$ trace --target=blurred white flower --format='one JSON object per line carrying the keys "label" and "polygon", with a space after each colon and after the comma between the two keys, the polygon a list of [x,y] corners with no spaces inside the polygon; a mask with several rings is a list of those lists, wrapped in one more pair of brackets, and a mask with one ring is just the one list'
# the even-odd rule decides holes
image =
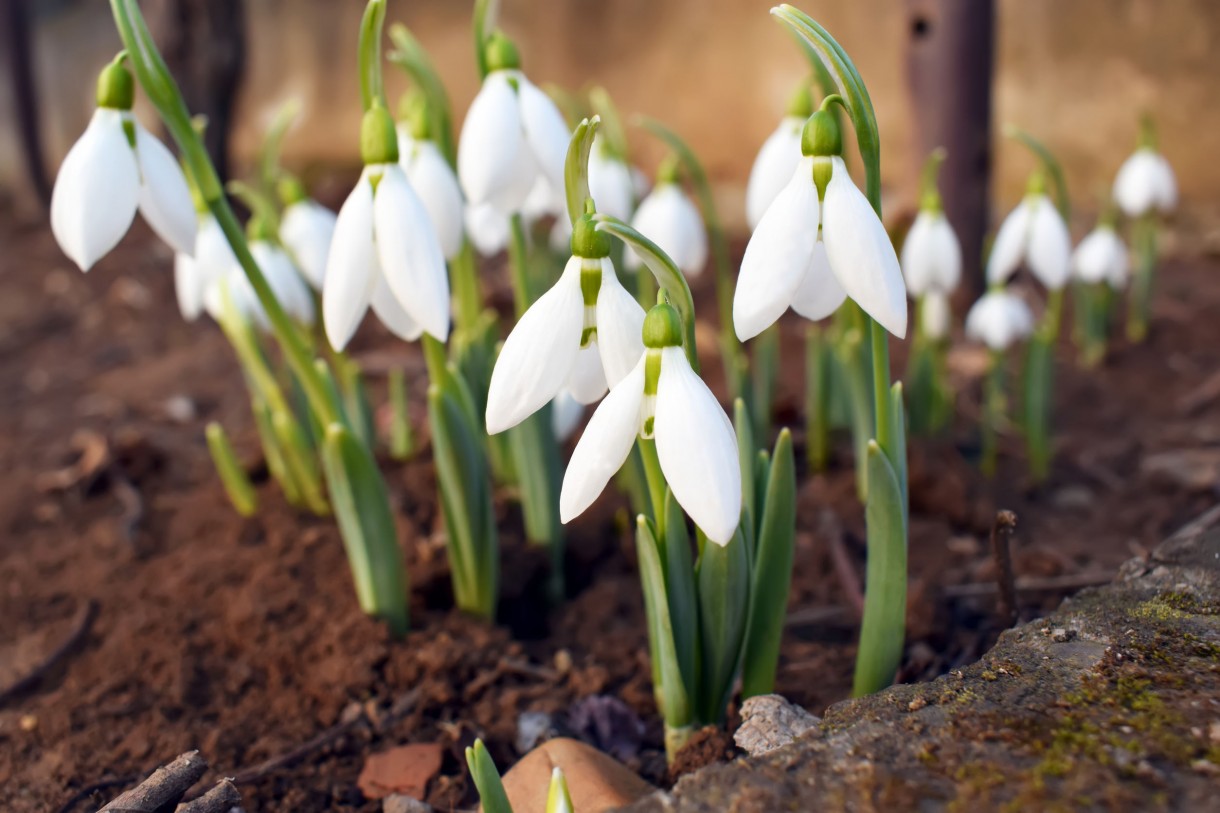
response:
{"label": "blurred white flower", "polygon": [[309,198],[303,197],[288,204],[283,212],[280,224],[279,236],[281,241],[291,254],[302,273],[313,289],[320,292],[323,288],[328,257],[337,219],[334,212]]}
{"label": "blurred white flower", "polygon": [[927,338],[937,341],[947,338],[950,332],[951,320],[951,309],[948,294],[935,290],[924,294],[919,303],[921,322],[921,328]]}
{"label": "blurred white flower", "polygon": [[784,117],[777,128],[766,140],[760,150],[752,167],[747,186],[746,199],[747,222],[752,230],[757,228],[767,210],[783,188],[787,185],[801,158],[801,135],[808,113],[803,116],[788,115]]}
{"label": "blurred white flower", "polygon": [[[675,180],[661,179],[653,189],[640,203],[631,221],[632,227],[656,243],[687,277],[696,277],[702,273],[707,261],[708,251],[708,236],[700,212]],[[627,269],[634,271],[640,267],[642,261],[632,252],[628,252],[625,258]]]}
{"label": "blurred white flower", "polygon": [[995,351],[1004,351],[1015,341],[1028,337],[1033,331],[1033,317],[1027,305],[1017,296],[1003,289],[996,289],[984,294],[972,307],[967,316],[965,328],[967,337],[982,342]]}
{"label": "blurred white flower", "polygon": [[962,260],[960,244],[954,230],[941,210],[921,209],[911,227],[903,244],[901,256],[901,265],[909,295],[914,298],[933,292],[952,293],[960,281]]}
{"label": "blurred white flower", "polygon": [[1042,192],[1032,191],[1008,216],[1002,224],[995,239],[987,267],[987,281],[992,285],[1005,283],[1024,263],[1048,290],[1058,290],[1068,282],[1070,274],[1071,239],[1066,224],[1053,202]]}
{"label": "blurred white flower", "polygon": [[188,321],[194,321],[204,309],[208,292],[216,282],[237,265],[237,261],[219,225],[209,211],[199,215],[193,255],[176,252],[174,268],[176,297],[183,317]]}
{"label": "blurred white flower", "polygon": [[1122,164],[1114,182],[1113,197],[1128,217],[1136,218],[1155,210],[1164,214],[1174,210],[1177,202],[1177,185],[1173,171],[1166,159],[1152,147],[1145,146],[1140,148]]}
{"label": "blurred white flower", "polygon": [[1108,225],[1099,225],[1082,240],[1072,255],[1072,267],[1076,278],[1083,282],[1090,283],[1106,282],[1118,290],[1125,287],[1129,269],[1129,256],[1125,245],[1113,227]]}

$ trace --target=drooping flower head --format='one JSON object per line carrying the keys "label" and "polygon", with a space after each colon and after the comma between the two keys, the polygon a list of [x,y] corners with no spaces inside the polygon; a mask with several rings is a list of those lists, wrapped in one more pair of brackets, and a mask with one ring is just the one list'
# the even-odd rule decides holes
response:
{"label": "drooping flower head", "polygon": [[[268,284],[274,297],[289,316],[301,325],[312,327],[315,320],[314,299],[305,280],[290,256],[280,245],[269,218],[256,211],[247,224],[247,239],[250,252]],[[220,322],[224,308],[224,297],[228,295],[235,311],[266,333],[272,330],[270,320],[246,274],[230,251],[231,262],[222,275],[210,285],[205,294],[205,304],[210,314]]]}
{"label": "drooping flower head", "polygon": [[392,117],[378,101],[363,115],[361,144],[364,169],[357,184],[339,212],[328,258],[323,290],[323,318],[328,340],[337,351],[345,347],[370,306],[390,331],[410,341],[426,332],[443,341],[448,333],[450,322],[449,289],[444,256],[430,216],[398,162],[397,132]]}
{"label": "drooping flower head", "polygon": [[1003,352],[1013,343],[1030,335],[1034,326],[1032,313],[1023,300],[1001,287],[996,287],[984,294],[972,307],[967,316],[965,328],[967,337],[985,343],[992,351]]}
{"label": "drooping flower head", "polygon": [[489,388],[486,415],[487,432],[494,434],[516,426],[566,389],[577,402],[587,404],[597,400],[629,373],[643,353],[641,330],[645,312],[620,283],[610,258],[610,236],[596,230],[592,207],[576,222],[571,241],[572,254],[559,280],[526,311],[507,338],[494,367]]}
{"label": "drooping flower head", "polygon": [[908,293],[913,298],[920,298],[930,293],[951,294],[960,282],[962,261],[960,244],[954,230],[944,214],[943,202],[935,183],[935,173],[945,154],[942,150],[933,153],[925,169],[924,186],[919,211],[903,243],[901,255],[901,265]]}
{"label": "drooping flower head", "polygon": [[737,336],[745,342],[773,324],[790,307],[811,320],[831,315],[848,296],[883,327],[900,338],[906,336],[907,316],[905,284],[894,248],[876,212],[850,178],[842,158],[842,139],[838,123],[827,107],[839,97],[831,95],[807,121],[802,134],[802,157],[793,175],[764,214],[747,245],[734,298],[733,315]]}
{"label": "drooping flower head", "polygon": [[279,238],[312,288],[319,292],[323,290],[327,262],[337,220],[335,213],[310,198],[301,182],[294,177],[286,176],[279,182],[279,192],[284,208],[280,221]]}
{"label": "drooping flower head", "polygon": [[[695,277],[702,273],[708,258],[708,235],[700,212],[684,191],[680,183],[680,164],[676,156],[671,156],[659,167],[656,185],[640,203],[631,222],[632,227],[658,245],[687,277]],[[628,270],[637,271],[642,262],[633,252],[624,259]]]}
{"label": "drooping flower head", "polygon": [[1059,290],[1069,281],[1071,242],[1067,226],[1061,214],[1046,193],[1044,177],[1036,172],[1030,179],[1025,198],[1004,220],[995,239],[987,267],[987,281],[992,285],[1005,283],[1023,264],[1050,290]]}
{"label": "drooping flower head", "polygon": [[213,286],[238,264],[235,256],[214,216],[208,211],[201,211],[198,216],[198,223],[193,255],[182,252],[175,252],[174,271],[176,296],[182,316],[186,321],[195,321],[207,306],[209,314],[216,316],[208,305]]}
{"label": "drooping flower head", "polygon": [[1116,231],[1114,213],[1111,208],[1102,216],[1097,225],[1077,246],[1072,256],[1072,270],[1076,279],[1088,284],[1107,283],[1115,289],[1122,289],[1126,285],[1130,263],[1127,247]]}
{"label": "drooping flower head", "polygon": [[733,536],[739,523],[742,503],[740,466],[736,436],[728,417],[702,379],[693,371],[682,345],[682,323],[677,311],[667,304],[659,304],[649,311],[643,326],[644,353],[629,373],[612,388],[593,414],[576,447],[564,477],[560,499],[561,520],[566,523],[587,510],[626,459],[637,437],[654,438],[661,469],[676,501],[713,543],[725,546]]}
{"label": "drooping flower head", "polygon": [[426,99],[421,94],[409,108],[407,120],[397,125],[399,159],[409,181],[426,209],[446,260],[452,260],[461,248],[464,232],[464,206],[462,194],[455,173],[436,142],[431,137]]}
{"label": "drooping flower head", "polygon": [[156,234],[180,254],[195,254],[196,212],[183,171],[167,148],[134,119],[131,111],[134,100],[134,80],[124,65],[125,52],[104,68],[98,79],[97,107],[86,130],[68,152],[56,180],[51,203],[51,227],[62,250],[85,272],[117,245],[130,226],[138,209]]}
{"label": "drooping flower head", "polygon": [[564,188],[563,169],[570,133],[555,103],[530,81],[520,69],[520,56],[514,44],[502,32],[495,32],[486,44],[487,75],[466,116],[458,146],[458,176],[467,200],[471,206],[490,205],[505,216],[520,212],[538,180],[543,179],[553,198],[560,199]]}
{"label": "drooping flower head", "polygon": [[805,123],[813,111],[812,95],[807,84],[803,82],[792,97],[785,115],[778,126],[762,145],[751,170],[746,190],[746,211],[748,224],[752,230],[756,228],[769,207],[791,178],[801,158],[801,136]]}
{"label": "drooping flower head", "polygon": [[1142,124],[1139,147],[1121,166],[1114,183],[1113,196],[1126,215],[1132,218],[1138,218],[1155,210],[1163,214],[1170,213],[1177,205],[1177,187],[1175,175],[1167,160],[1158,152],[1155,131],[1150,118],[1145,117]]}

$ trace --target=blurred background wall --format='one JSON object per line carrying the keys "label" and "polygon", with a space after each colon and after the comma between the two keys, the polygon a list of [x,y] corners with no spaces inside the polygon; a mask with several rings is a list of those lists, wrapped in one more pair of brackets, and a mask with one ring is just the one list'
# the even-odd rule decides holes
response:
{"label": "blurred background wall", "polygon": [[[1015,122],[1044,140],[1062,158],[1076,205],[1092,211],[1135,141],[1138,114],[1150,110],[1160,126],[1162,148],[1178,171],[1185,208],[1206,209],[1220,198],[1220,164],[1213,149],[1219,129],[1220,4],[1214,0],[996,0],[993,202],[1005,208],[1019,195],[1033,161],[1023,149],[1002,141],[1001,126]],[[756,150],[775,125],[795,84],[806,71],[801,51],[767,13],[771,0],[503,0],[500,25],[518,41],[531,78],[575,89],[594,81],[607,87],[624,113],[639,112],[662,118],[686,137],[707,163],[730,223],[742,224],[744,184]],[[247,165],[271,112],[289,95],[304,102],[303,118],[286,143],[286,162],[318,177],[321,169],[355,165],[360,114],[355,66],[357,27],[364,3],[357,0],[244,0],[245,64],[237,95],[231,146],[237,172]],[[900,205],[913,203],[918,165],[907,76],[912,0],[801,0],[799,5],[826,26],[853,56],[872,93],[882,135],[884,180],[889,199]],[[92,112],[95,72],[119,47],[107,4],[98,0],[38,0],[27,4],[42,141],[50,176]],[[477,88],[469,29],[470,3],[460,0],[389,0],[389,20],[406,22],[430,50],[447,82],[459,120]],[[26,183],[14,122],[10,81],[0,82],[0,192],[18,190]],[[650,170],[659,156],[655,146],[637,131],[638,160]],[[171,0],[149,0],[144,6],[153,17]],[[391,99],[405,84],[391,72]]]}

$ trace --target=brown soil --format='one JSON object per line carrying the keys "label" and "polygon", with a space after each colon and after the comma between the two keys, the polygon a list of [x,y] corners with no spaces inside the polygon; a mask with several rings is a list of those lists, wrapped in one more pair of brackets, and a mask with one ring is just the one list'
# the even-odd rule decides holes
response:
{"label": "brown soil", "polygon": [[[71,631],[85,601],[97,601],[96,617],[80,643],[31,687],[0,700],[0,809],[14,812],[93,808],[177,753],[199,747],[216,776],[247,775],[240,785],[249,811],[380,808],[360,795],[356,781],[367,754],[405,743],[441,742],[446,755],[427,795],[441,810],[472,804],[461,749],[481,735],[503,770],[516,760],[517,719],[524,710],[565,714],[574,701],[602,693],[619,698],[645,722],[641,748],[629,761],[653,782],[664,782],[660,727],[654,716],[642,607],[622,498],[610,496],[569,529],[568,600],[549,608],[545,598],[547,556],[522,544],[516,510],[500,501],[505,576],[500,626],[488,626],[453,613],[427,447],[409,464],[384,463],[412,576],[412,634],[398,643],[358,611],[334,523],[295,514],[264,480],[258,518],[243,522],[228,505],[207,454],[202,425],[220,419],[244,455],[256,457],[256,441],[237,367],[215,326],[182,324],[174,308],[168,253],[141,232],[86,277],[68,265],[44,228],[0,233],[0,572],[0,691],[39,664]],[[1185,403],[1220,367],[1220,293],[1215,262],[1167,262],[1153,337],[1145,347],[1116,349],[1103,370],[1080,372],[1065,345],[1058,383],[1059,453],[1050,484],[1028,492],[1019,456],[1008,455],[994,484],[984,482],[973,467],[977,386],[965,383],[958,425],[950,438],[913,443],[910,630],[903,680],[927,679],[977,657],[996,635],[991,597],[945,597],[946,586],[991,583],[986,533],[997,506],[1018,512],[1017,577],[1051,578],[1107,573],[1215,500],[1215,493],[1152,483],[1139,468],[1150,452],[1220,445],[1220,398]],[[796,574],[777,690],[816,712],[850,693],[855,621],[830,541],[857,575],[863,571],[863,527],[844,437],[830,473],[802,479]],[[418,350],[373,330],[357,351],[373,370],[403,364],[412,378],[412,408],[422,419],[423,369]],[[785,322],[786,375],[778,397],[778,423],[799,423],[801,324]],[[342,723],[347,727],[311,753],[251,777],[251,770]],[[1056,604],[1063,590],[1024,594],[1025,617]],[[99,464],[69,471],[84,447],[106,455]],[[97,795],[78,794],[102,781],[111,783]],[[715,312],[701,289],[702,313]]]}

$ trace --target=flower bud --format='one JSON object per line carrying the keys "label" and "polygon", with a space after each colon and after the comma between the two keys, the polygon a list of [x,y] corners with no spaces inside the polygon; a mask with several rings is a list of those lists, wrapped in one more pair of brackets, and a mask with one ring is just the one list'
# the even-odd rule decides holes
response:
{"label": "flower bud", "polygon": [[361,129],[361,152],[363,163],[367,166],[372,165],[397,163],[399,159],[396,128],[392,115],[378,102],[374,102],[373,106],[364,114]]}
{"label": "flower bud", "polygon": [[643,339],[645,347],[655,349],[678,346],[682,345],[682,323],[680,315],[670,304],[660,303],[652,308],[646,315],[643,327]]}
{"label": "flower bud", "polygon": [[786,113],[787,116],[806,119],[812,114],[814,109],[813,105],[812,94],[807,84],[803,82],[797,89],[790,98]]}

